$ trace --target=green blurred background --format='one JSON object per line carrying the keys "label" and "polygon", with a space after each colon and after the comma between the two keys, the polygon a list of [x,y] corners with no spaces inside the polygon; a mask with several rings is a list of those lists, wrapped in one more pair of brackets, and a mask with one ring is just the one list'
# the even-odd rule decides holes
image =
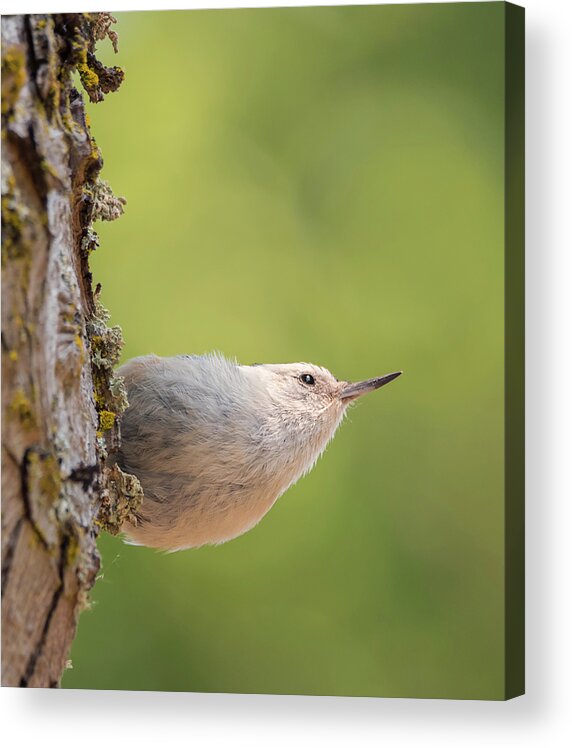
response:
{"label": "green blurred background", "polygon": [[126,78],[121,91],[89,109],[96,138],[106,160],[103,176],[129,204],[118,222],[99,226],[102,247],[93,256],[94,277],[103,284],[103,300],[125,332],[125,356],[219,350],[243,363],[309,361],[327,366],[339,377],[356,380],[403,368],[403,378],[358,404],[313,472],[290,490],[254,530],[226,545],[166,555],[101,536],[102,575],[93,592],[94,608],[82,615],[64,687],[471,698],[502,698],[504,686],[503,539],[503,59],[504,3],[129,13],[118,14],[119,56],[100,43],[105,60],[124,66]]}

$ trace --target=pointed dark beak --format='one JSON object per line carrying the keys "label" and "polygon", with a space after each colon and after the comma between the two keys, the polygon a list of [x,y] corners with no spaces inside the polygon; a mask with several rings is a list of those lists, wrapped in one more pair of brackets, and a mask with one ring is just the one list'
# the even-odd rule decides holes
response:
{"label": "pointed dark beak", "polygon": [[379,388],[399,377],[403,372],[399,371],[379,377],[355,383],[347,383],[340,392],[340,399],[345,402],[348,402]]}

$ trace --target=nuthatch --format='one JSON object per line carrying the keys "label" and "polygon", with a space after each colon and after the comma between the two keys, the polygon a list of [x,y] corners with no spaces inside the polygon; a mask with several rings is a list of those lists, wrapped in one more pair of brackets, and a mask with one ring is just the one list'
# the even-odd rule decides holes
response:
{"label": "nuthatch", "polygon": [[118,372],[125,380],[130,404],[121,423],[122,439],[118,462],[124,470],[138,476],[145,495],[135,524],[125,523],[123,529],[130,542],[171,551],[225,542],[251,529],[270,509],[278,498],[313,466],[342,421],[349,403],[397,378],[401,371],[356,383],[338,380],[326,369],[308,363],[239,365],[216,353],[202,356],[179,356],[166,358],[150,355],[129,360]]}

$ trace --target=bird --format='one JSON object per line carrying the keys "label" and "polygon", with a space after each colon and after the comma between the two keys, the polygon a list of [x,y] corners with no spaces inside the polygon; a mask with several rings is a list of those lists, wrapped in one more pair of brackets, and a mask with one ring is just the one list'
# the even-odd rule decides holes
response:
{"label": "bird", "polygon": [[350,403],[398,378],[402,371],[358,382],[339,380],[327,369],[310,363],[263,364],[242,365],[215,351],[209,354],[162,357],[152,354],[131,359],[117,370],[125,384],[129,405],[121,418],[121,445],[116,457],[119,468],[138,477],[144,497],[138,512],[121,526],[126,542],[170,552],[224,543],[252,529],[285,491],[312,468],[341,424]]}

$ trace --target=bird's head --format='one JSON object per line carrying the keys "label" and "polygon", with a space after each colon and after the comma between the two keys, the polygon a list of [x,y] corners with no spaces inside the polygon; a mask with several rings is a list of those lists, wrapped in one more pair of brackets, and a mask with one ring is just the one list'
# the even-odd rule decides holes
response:
{"label": "bird's head", "polygon": [[313,432],[324,430],[329,438],[334,432],[344,415],[348,405],[360,397],[381,387],[399,376],[403,372],[396,372],[379,377],[358,382],[339,381],[328,369],[308,363],[293,363],[291,364],[255,364],[250,367],[252,374],[261,380],[272,402],[289,424],[296,423],[302,428],[309,427]]}

